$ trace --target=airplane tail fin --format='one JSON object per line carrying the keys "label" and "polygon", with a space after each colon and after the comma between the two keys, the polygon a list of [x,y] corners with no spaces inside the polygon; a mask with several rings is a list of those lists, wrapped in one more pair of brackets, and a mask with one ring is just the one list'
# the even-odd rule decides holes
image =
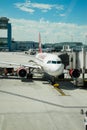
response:
{"label": "airplane tail fin", "polygon": [[39,53],[42,53],[41,41],[41,36],[39,32]]}

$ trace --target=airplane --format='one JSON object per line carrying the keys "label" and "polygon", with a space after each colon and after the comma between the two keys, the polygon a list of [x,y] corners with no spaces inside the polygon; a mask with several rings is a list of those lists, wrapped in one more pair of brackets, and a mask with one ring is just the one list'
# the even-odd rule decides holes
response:
{"label": "airplane", "polygon": [[0,60],[0,64],[3,64],[11,66],[9,68],[5,68],[5,75],[7,75],[7,73],[13,72],[13,70],[12,66],[19,66],[19,67],[16,71],[18,76],[22,77],[20,78],[26,78],[24,77],[28,78],[32,78],[33,74],[32,76],[32,73],[34,69],[38,69],[45,73],[46,73],[50,76],[52,77],[52,83],[56,82],[55,81],[55,78],[63,74],[64,69],[64,65],[59,57],[55,54],[48,53],[44,53],[42,52],[41,43],[41,37],[39,32],[39,52],[40,53],[36,54],[34,62],[32,59],[32,63],[35,63],[32,65],[30,60],[28,64],[19,64],[15,63],[1,62]]}

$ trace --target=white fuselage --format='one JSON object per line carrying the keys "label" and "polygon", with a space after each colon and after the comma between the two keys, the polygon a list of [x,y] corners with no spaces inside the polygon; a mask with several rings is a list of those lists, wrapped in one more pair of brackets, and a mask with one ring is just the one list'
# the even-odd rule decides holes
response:
{"label": "white fuselage", "polygon": [[64,69],[64,65],[62,64],[61,60],[58,56],[54,54],[44,53],[38,53],[36,56],[36,60],[37,64],[41,66],[43,68],[44,72],[45,72],[50,75],[52,76],[56,76],[54,77],[61,75],[62,74]]}

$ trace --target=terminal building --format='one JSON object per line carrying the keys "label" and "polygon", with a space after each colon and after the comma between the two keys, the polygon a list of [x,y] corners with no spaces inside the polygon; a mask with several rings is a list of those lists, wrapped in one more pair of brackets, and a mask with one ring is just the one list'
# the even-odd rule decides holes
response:
{"label": "terminal building", "polygon": [[55,51],[59,51],[63,49],[64,46],[66,50],[67,49],[69,49],[65,47],[69,47],[71,50],[76,51],[81,51],[83,46],[84,46],[82,42],[62,42],[60,43],[55,43],[54,45]]}
{"label": "terminal building", "polygon": [[34,49],[38,48],[38,42],[30,41],[12,41],[11,50],[12,51],[27,51],[32,48]]}
{"label": "terminal building", "polygon": [[53,48],[54,51],[58,52],[62,50],[63,48],[64,50],[64,46],[66,50],[67,49],[69,48],[74,51],[81,51],[82,47],[84,46],[82,42],[61,42],[59,43],[53,43],[55,44],[50,43],[44,44],[44,48]]}
{"label": "terminal building", "polygon": [[[47,43],[43,44],[42,45],[43,50],[46,49],[57,52],[61,51],[62,49],[66,49],[67,51],[68,48],[74,51],[81,51],[83,46],[84,46],[83,43],[79,42],[62,42],[60,43],[53,43],[55,44],[51,43]],[[14,50],[17,51],[15,50],[19,51],[17,50],[26,51],[30,49],[37,49],[39,44],[38,42],[32,41],[12,41],[11,50],[14,51]],[[86,46],[85,47],[86,49]]]}

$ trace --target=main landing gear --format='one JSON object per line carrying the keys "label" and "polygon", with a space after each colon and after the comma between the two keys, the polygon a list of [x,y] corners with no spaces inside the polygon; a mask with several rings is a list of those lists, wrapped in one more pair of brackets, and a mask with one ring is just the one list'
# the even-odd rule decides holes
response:
{"label": "main landing gear", "polygon": [[30,68],[29,67],[29,72],[27,74],[27,79],[32,79],[33,77],[33,73],[32,73],[34,69]]}
{"label": "main landing gear", "polygon": [[32,79],[33,78],[33,74],[32,73],[28,73],[27,75],[27,79]]}

